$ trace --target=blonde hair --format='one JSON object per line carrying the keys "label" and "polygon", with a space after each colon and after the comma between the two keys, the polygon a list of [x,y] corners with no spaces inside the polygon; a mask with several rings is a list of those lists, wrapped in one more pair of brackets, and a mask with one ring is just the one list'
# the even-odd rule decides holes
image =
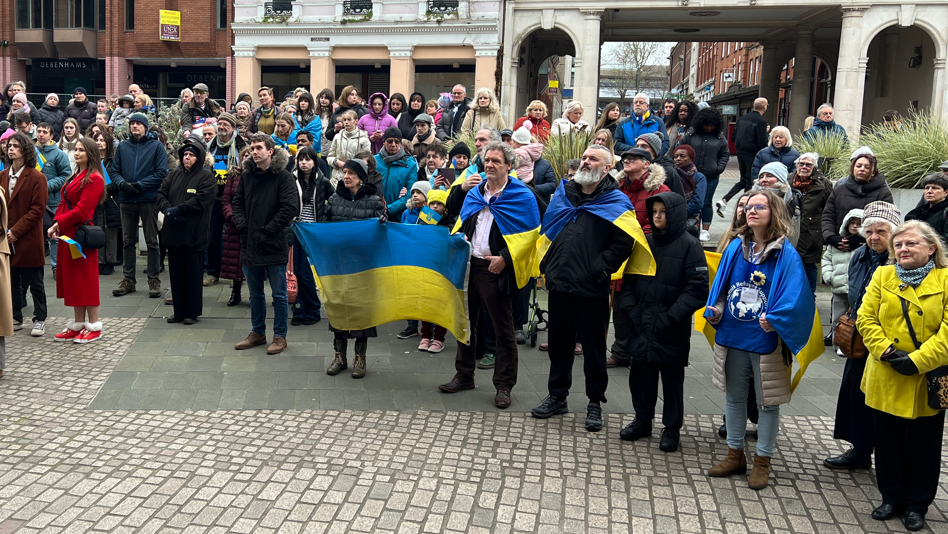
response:
{"label": "blonde hair", "polygon": [[805,119],[804,124],[803,130],[804,132],[810,129],[813,125],[815,121],[815,117],[811,115],[812,116],[809,116]]}
{"label": "blonde hair", "polygon": [[143,93],[137,96],[136,95],[135,100],[141,102],[143,107],[148,107],[152,106],[152,102],[149,96]]}
{"label": "blonde hair", "polygon": [[477,101],[482,96],[487,96],[489,99],[488,111],[491,113],[499,112],[499,107],[496,96],[491,88],[483,87],[477,90],[475,94],[474,105],[475,103],[475,109],[480,107]]}
{"label": "blonde hair", "polygon": [[932,227],[924,221],[916,220],[911,220],[905,222],[890,234],[888,244],[890,257],[895,258],[894,243],[895,238],[901,234],[910,231],[916,231],[930,245],[935,245],[935,250],[930,259],[934,261],[936,268],[943,268],[948,267],[948,257],[946,253],[944,245],[938,235]]}
{"label": "blonde hair", "polygon": [[358,121],[359,118],[357,113],[354,110],[350,109],[340,114],[340,118],[351,117],[354,121]]}
{"label": "blonde hair", "polygon": [[543,111],[544,116],[548,114],[548,109],[546,105],[543,101],[539,100],[534,100],[529,103],[525,111],[525,115],[529,116],[531,110],[539,108]]}
{"label": "blonde hair", "polygon": [[571,100],[565,107],[561,118],[569,119],[568,114],[574,111],[584,111],[584,106],[580,101],[576,100]]}
{"label": "blonde hair", "polygon": [[776,126],[771,129],[769,137],[769,144],[772,145],[774,136],[778,134],[782,137],[787,141],[786,147],[792,147],[792,137],[789,129],[784,126]]}

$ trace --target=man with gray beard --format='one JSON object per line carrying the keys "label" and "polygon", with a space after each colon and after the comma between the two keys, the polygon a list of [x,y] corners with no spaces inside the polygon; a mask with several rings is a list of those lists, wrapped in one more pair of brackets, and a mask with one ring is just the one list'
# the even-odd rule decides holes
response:
{"label": "man with gray beard", "polygon": [[[575,341],[583,344],[586,394],[589,400],[585,425],[588,431],[598,431],[602,429],[601,402],[606,402],[605,393],[608,382],[606,363],[606,334],[610,311],[609,300],[611,275],[630,257],[634,242],[632,237],[613,223],[616,203],[620,204],[619,212],[633,209],[627,197],[619,191],[617,182],[608,174],[614,160],[612,153],[607,147],[593,145],[586,150],[574,178],[558,189],[545,214],[541,232],[553,241],[540,263],[540,272],[544,274],[549,292],[549,354],[551,366],[548,388],[549,396],[531,412],[534,417],[542,419],[568,412],[567,398],[571,384]],[[568,220],[565,225],[557,226],[556,221]]]}

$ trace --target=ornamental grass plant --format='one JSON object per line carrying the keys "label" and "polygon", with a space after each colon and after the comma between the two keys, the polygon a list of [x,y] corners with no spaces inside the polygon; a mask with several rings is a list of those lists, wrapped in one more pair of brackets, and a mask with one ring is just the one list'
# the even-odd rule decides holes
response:
{"label": "ornamental grass plant", "polygon": [[879,171],[885,174],[888,184],[893,188],[911,189],[918,188],[921,181],[927,175],[938,171],[939,164],[948,159],[948,127],[929,110],[920,111],[910,110],[907,117],[903,118],[900,128],[895,129],[884,124],[874,124],[868,127],[861,141],[873,150],[878,161]]}
{"label": "ornamental grass plant", "polygon": [[793,145],[802,154],[808,152],[814,152],[820,155],[819,168],[828,179],[836,181],[848,175],[850,170],[849,161],[851,149],[847,140],[843,135],[831,132],[818,134],[807,138],[802,138]]}
{"label": "ornamental grass plant", "polygon": [[542,157],[550,163],[558,179],[562,180],[566,172],[566,163],[571,159],[580,159],[587,148],[591,145],[594,138],[594,133],[590,128],[582,131],[571,130],[568,134],[549,135],[544,143]]}

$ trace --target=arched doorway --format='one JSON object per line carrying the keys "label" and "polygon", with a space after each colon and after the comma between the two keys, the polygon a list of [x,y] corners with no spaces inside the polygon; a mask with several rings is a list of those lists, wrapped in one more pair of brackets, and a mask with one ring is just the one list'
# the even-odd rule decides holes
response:
{"label": "arched doorway", "polygon": [[924,29],[914,26],[904,27],[889,27],[873,37],[868,49],[868,60],[863,103],[862,125],[880,122],[882,114],[887,110],[894,109],[904,116],[911,108],[918,110],[929,109],[932,105],[934,81],[934,63],[936,52],[934,41]]}
{"label": "arched doorway", "polygon": [[[517,48],[517,56],[513,63],[518,67],[516,71],[518,92],[515,99],[510,99],[514,105],[513,116],[521,116],[529,102],[537,99],[545,102],[552,115],[546,118],[552,122],[554,108],[558,108],[552,100],[562,100],[561,92],[565,82],[569,84],[570,62],[559,61],[564,56],[575,57],[576,48],[570,35],[560,28],[547,29],[538,29],[527,34]],[[554,95],[549,92],[549,80],[556,80],[560,83]],[[560,79],[565,76],[565,80]]]}

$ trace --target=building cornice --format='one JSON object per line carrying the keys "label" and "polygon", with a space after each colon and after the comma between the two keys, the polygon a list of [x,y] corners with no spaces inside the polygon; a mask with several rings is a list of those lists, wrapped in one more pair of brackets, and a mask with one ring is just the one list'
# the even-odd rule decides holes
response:
{"label": "building cornice", "polygon": [[282,25],[251,23],[233,23],[232,28],[235,36],[277,35],[282,36],[301,36],[317,34],[321,36],[338,36],[358,34],[377,34],[381,33],[396,34],[453,34],[460,31],[481,33],[498,32],[498,23],[477,24],[467,23],[458,23],[450,24],[446,22],[438,24],[396,23],[378,23],[362,22],[343,25],[337,23],[315,24],[294,24],[286,26]]}

